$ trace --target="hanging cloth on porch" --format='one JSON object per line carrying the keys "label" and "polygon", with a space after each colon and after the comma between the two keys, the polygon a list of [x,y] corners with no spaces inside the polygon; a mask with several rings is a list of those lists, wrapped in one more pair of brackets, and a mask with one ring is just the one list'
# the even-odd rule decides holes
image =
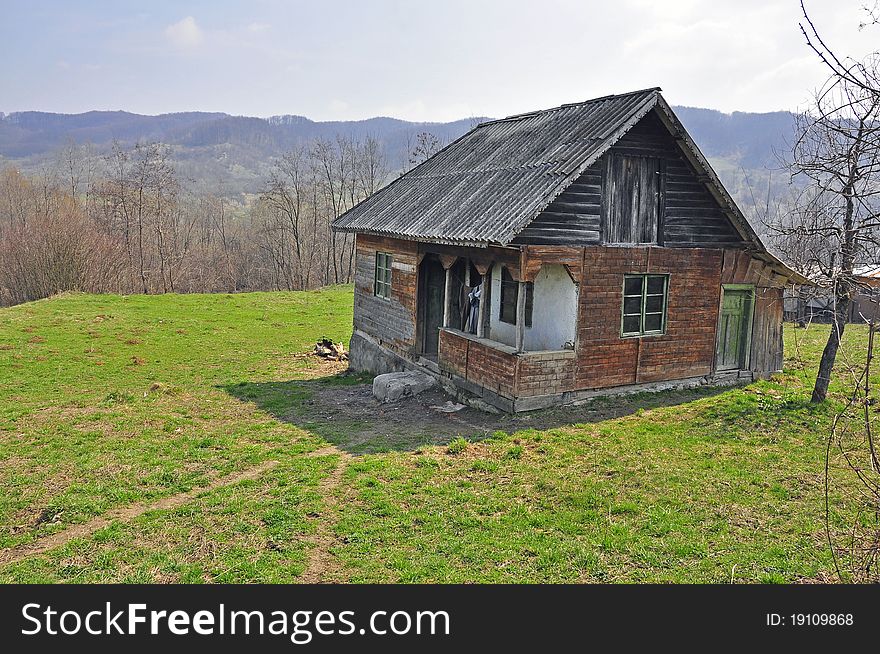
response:
{"label": "hanging cloth on porch", "polygon": [[480,307],[480,303],[482,292],[482,283],[472,288],[468,296],[468,316],[465,331],[472,334],[477,334],[478,319]]}

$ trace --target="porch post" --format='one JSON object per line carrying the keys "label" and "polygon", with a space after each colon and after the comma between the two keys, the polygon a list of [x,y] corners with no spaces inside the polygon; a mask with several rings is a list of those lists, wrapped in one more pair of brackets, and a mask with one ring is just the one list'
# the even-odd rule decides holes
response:
{"label": "porch post", "polygon": [[525,320],[526,298],[526,282],[520,281],[518,283],[516,314],[516,349],[518,353],[524,351],[524,338]]}
{"label": "porch post", "polygon": [[445,269],[445,282],[444,299],[443,322],[443,327],[449,327],[450,323],[451,303],[452,273],[451,266]]}
{"label": "porch post", "polygon": [[477,326],[477,331],[476,333],[477,337],[482,338],[484,329],[484,318],[486,306],[485,306],[488,296],[486,288],[487,280],[487,274],[483,274],[481,277],[481,293],[480,304],[478,309]]}

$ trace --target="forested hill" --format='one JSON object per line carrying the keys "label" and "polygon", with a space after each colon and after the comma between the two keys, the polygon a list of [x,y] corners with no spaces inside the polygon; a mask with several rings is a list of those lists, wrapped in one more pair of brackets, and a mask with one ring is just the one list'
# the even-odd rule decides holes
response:
{"label": "forested hill", "polygon": [[[416,123],[382,116],[365,120],[317,122],[296,115],[276,116],[268,119],[227,115],[223,113],[190,112],[148,116],[119,111],[94,111],[75,115],[38,112],[21,112],[0,116],[0,164],[11,163],[27,171],[51,161],[67,142],[91,143],[99,154],[115,139],[129,145],[139,140],[161,141],[171,145],[182,173],[204,190],[226,194],[258,191],[272,158],[297,145],[306,143],[317,137],[332,139],[339,134],[360,138],[370,135],[380,140],[392,169],[404,166],[418,132],[430,132],[443,144],[455,138],[485,118],[469,118],[447,123]],[[778,155],[786,152],[792,131],[794,118],[789,112],[725,114],[711,109],[676,107],[676,112],[738,200],[748,205],[751,192],[766,194],[769,170],[778,167]],[[747,189],[746,176],[753,188]]]}

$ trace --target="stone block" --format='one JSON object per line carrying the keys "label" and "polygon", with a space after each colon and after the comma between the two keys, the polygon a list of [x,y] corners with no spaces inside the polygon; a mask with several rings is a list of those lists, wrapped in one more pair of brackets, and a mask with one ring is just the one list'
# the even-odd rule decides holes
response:
{"label": "stone block", "polygon": [[434,386],[437,382],[432,376],[413,371],[395,372],[378,375],[373,381],[373,394],[381,403],[394,402],[406,397],[414,396]]}

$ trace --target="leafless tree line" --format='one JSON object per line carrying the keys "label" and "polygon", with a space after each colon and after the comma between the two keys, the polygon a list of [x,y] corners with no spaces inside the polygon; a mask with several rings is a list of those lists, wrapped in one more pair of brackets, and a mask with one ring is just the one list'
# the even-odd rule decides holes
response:
{"label": "leafless tree line", "polygon": [[346,283],[352,280],[354,269],[354,240],[352,235],[332,232],[328,227],[334,219],[379,189],[386,181],[390,172],[386,158],[378,141],[369,137],[361,142],[339,136],[333,141],[320,139],[284,154],[275,165],[255,210],[255,222],[259,247],[270,263],[274,288],[301,289],[330,284]]}
{"label": "leafless tree line", "polygon": [[140,143],[130,148],[115,143],[108,154],[96,156],[89,147],[71,143],[39,174],[27,176],[10,167],[0,171],[0,304],[16,304],[67,291],[138,293],[194,292],[228,292],[252,290],[298,290],[352,281],[354,265],[353,237],[331,232],[331,221],[385,184],[390,172],[381,144],[374,138],[358,140],[339,135],[335,140],[320,139],[286,153],[275,162],[259,197],[234,201],[219,195],[198,195],[187,190],[187,183],[176,170],[168,147],[160,143]]}

